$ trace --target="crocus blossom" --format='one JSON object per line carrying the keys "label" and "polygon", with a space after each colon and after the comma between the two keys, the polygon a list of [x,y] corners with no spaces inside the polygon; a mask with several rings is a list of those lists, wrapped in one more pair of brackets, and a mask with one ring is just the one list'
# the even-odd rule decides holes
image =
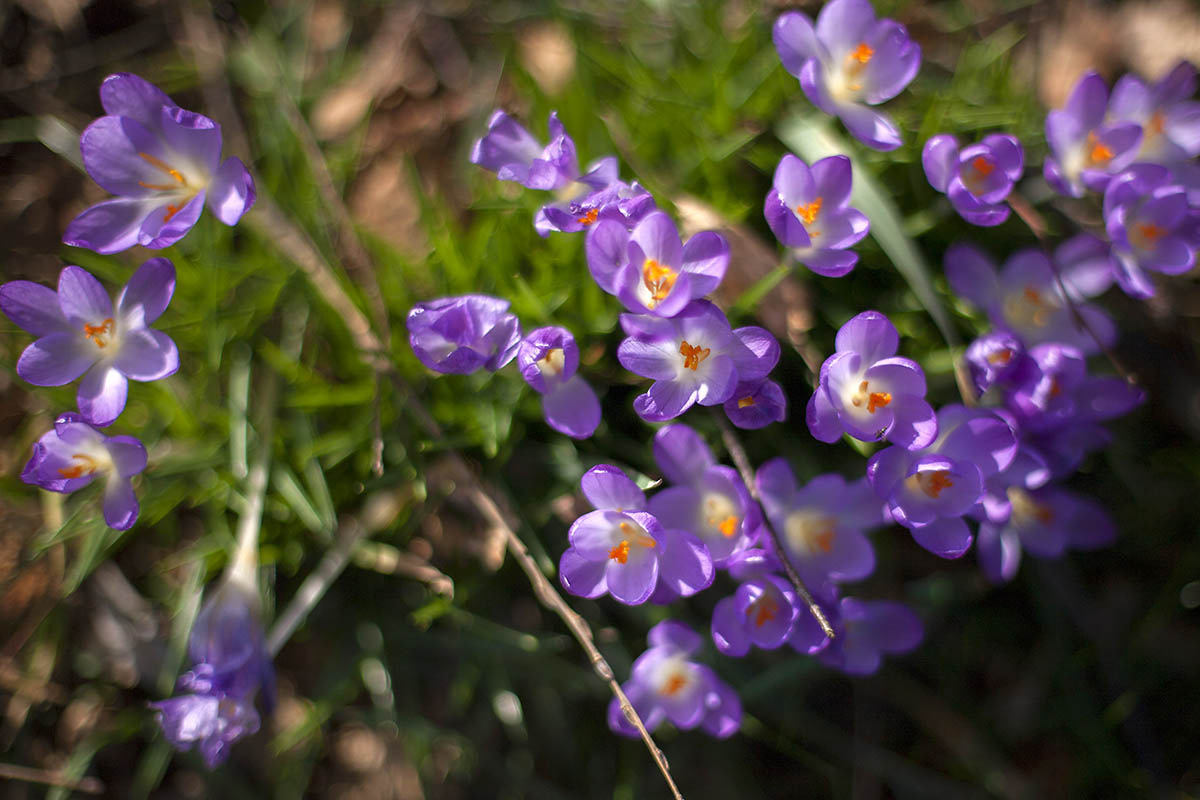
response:
{"label": "crocus blossom", "polygon": [[618,223],[627,230],[631,230],[648,214],[655,210],[656,206],[653,196],[636,182],[628,183],[615,179],[601,186],[603,175],[591,174],[587,182],[580,181],[581,191],[571,199],[549,203],[541,207],[535,216],[534,223],[535,229],[543,238],[553,231],[572,233],[584,231],[599,221],[604,220]]}
{"label": "crocus blossom", "polygon": [[844,155],[831,156],[814,162],[811,168],[793,154],[785,154],[776,169],[772,188],[767,194],[764,205],[764,215],[771,229],[797,260],[814,272],[827,277],[840,277],[851,271],[858,259],[857,254],[847,248],[861,240],[868,232],[869,222],[866,216],[849,205],[852,182],[851,161]]}
{"label": "crocus blossom", "polygon": [[868,107],[881,103],[897,95],[918,74],[921,48],[910,39],[904,26],[890,19],[877,20],[868,0],[831,0],[821,10],[814,25],[808,16],[800,12],[788,12],[778,17],[773,30],[774,43],[785,69],[798,79],[807,98],[824,112],[841,118],[850,133],[869,147],[884,151],[896,149],[902,142],[900,131],[889,117]]}
{"label": "crocus blossom", "polygon": [[[772,556],[756,550],[739,554],[731,565],[731,574],[741,582],[734,594],[717,602],[713,612],[711,631],[714,642],[721,654],[737,657],[746,655],[752,645],[764,649],[776,649],[790,640],[794,626],[801,614],[808,614],[807,610],[802,610],[794,589],[788,581],[777,574],[778,566]],[[828,641],[822,633],[821,639]]]}
{"label": "crocus blossom", "polygon": [[123,435],[108,437],[84,421],[79,414],[68,411],[57,418],[52,429],[43,435],[33,446],[33,455],[22,470],[21,479],[26,483],[36,485],[46,490],[63,493],[73,492],[99,479],[104,479],[103,515],[107,526],[117,530],[126,530],[132,526],[139,514],[139,505],[131,485],[131,478],[144,470],[147,462],[146,451],[142,443],[132,436]]}
{"label": "crocus blossom", "polygon": [[[651,646],[634,661],[630,680],[621,687],[649,731],[654,731],[665,719],[684,730],[699,727],[717,738],[727,738],[739,730],[742,713],[740,700],[734,690],[705,665],[696,663],[689,658],[702,644],[702,638],[684,624],[665,619],[649,631],[648,638]],[[617,701],[614,697],[608,708],[607,718],[610,730],[633,739],[640,734],[625,718]]]}
{"label": "crocus blossom", "polygon": [[1137,156],[1142,139],[1142,127],[1134,122],[1110,120],[1107,115],[1108,89],[1102,78],[1096,72],[1087,72],[1075,85],[1064,108],[1050,111],[1046,118],[1045,133],[1050,149],[1044,163],[1044,177],[1054,190],[1066,196],[1082,197],[1086,190],[1102,192],[1112,177],[1130,165]]}
{"label": "crocus blossom", "polygon": [[1193,100],[1197,84],[1195,67],[1189,62],[1181,61],[1158,81],[1149,85],[1132,73],[1125,74],[1114,84],[1108,106],[1108,113],[1111,119],[1136,123],[1142,127],[1143,135],[1136,161],[1166,165],[1173,165],[1200,155],[1200,103]]}
{"label": "crocus blossom", "polygon": [[108,76],[100,86],[100,98],[106,114],[87,127],[81,136],[80,146],[85,170],[100,186],[118,197],[91,206],[69,224],[63,236],[64,243],[104,253],[116,253],[138,244],[159,249],[175,243],[194,226],[205,204],[225,225],[235,225],[256,199],[253,177],[237,157],[221,159],[222,139],[220,126],[208,117],[180,108],[156,86],[133,74],[121,73]]}
{"label": "crocus blossom", "polygon": [[0,310],[20,327],[39,337],[24,350],[17,363],[17,372],[22,378],[37,386],[60,386],[84,376],[77,393],[78,406],[84,420],[99,427],[110,425],[125,408],[129,380],[152,381],[174,374],[179,366],[178,350],[171,337],[147,326],[159,317],[170,302],[175,286],[175,269],[167,258],[155,258],[143,263],[113,302],[98,280],[81,267],[67,266],[60,274],[57,291],[28,281],[13,281],[0,286]]}
{"label": "crocus blossom", "polygon": [[572,594],[592,598],[608,593],[619,602],[635,606],[648,600],[661,582],[676,596],[689,596],[711,584],[714,573],[712,559],[705,545],[693,534],[685,531],[665,528],[654,515],[642,510],[645,506],[644,494],[619,468],[609,465],[599,465],[586,472],[580,483],[584,493],[597,509],[578,518],[568,532],[570,546],[561,557],[559,571],[561,583]]}
{"label": "crocus blossom", "polygon": [[1197,227],[1189,206],[1186,189],[1176,183],[1168,169],[1155,164],[1137,164],[1111,181],[1105,191],[1103,205],[1106,231],[1112,244],[1111,259],[1117,284],[1129,295],[1143,299],[1156,293],[1147,271],[1175,275],[1188,271],[1195,263],[1195,252],[1200,243],[1197,239]]}
{"label": "crocus blossom", "polygon": [[972,224],[982,226],[997,226],[1008,218],[1010,210],[1004,201],[1023,172],[1024,166],[1023,150],[1017,138],[1007,134],[990,134],[975,144],[962,147],[952,135],[942,134],[930,138],[923,147],[922,162],[926,176],[933,188],[947,195],[958,214]]}
{"label": "crocus blossom", "polygon": [[818,385],[807,406],[806,421],[813,436],[822,442],[835,443],[844,432],[861,441],[887,440],[908,448],[917,449],[928,445],[938,433],[934,411],[924,399],[926,389],[924,373],[915,362],[895,355],[899,345],[899,335],[892,323],[878,311],[866,311],[854,317],[839,329],[835,340],[836,352],[822,364]]}
{"label": "crocus blossom", "polygon": [[417,304],[410,311],[406,319],[412,351],[425,366],[442,373],[467,374],[482,368],[494,371],[504,366],[515,357],[522,338],[520,323],[515,315],[508,312],[509,301],[486,295],[463,295],[437,299]]}
{"label": "crocus blossom", "polygon": [[883,654],[897,655],[909,652],[916,648],[924,636],[924,630],[920,618],[904,604],[884,601],[868,601],[848,597],[841,599],[833,619],[838,636],[827,647],[815,656],[826,665],[852,675],[870,675],[879,670]]}
{"label": "crocus blossom", "polygon": [[648,391],[634,400],[634,410],[646,421],[665,421],[679,416],[694,404],[715,405],[723,403],[733,395],[739,381],[753,381],[765,377],[779,360],[779,345],[765,329],[751,326],[732,330],[725,315],[711,302],[695,299],[674,317],[667,319],[646,315],[622,314],[621,324],[628,336],[618,348],[618,360],[627,370],[655,381]]}
{"label": "crocus blossom", "polygon": [[754,381],[742,381],[738,383],[733,394],[725,402],[723,408],[730,421],[737,427],[751,430],[765,427],[773,422],[782,422],[787,416],[787,400],[782,388],[774,381],[767,379]]}
{"label": "crocus blossom", "polygon": [[557,431],[579,439],[591,437],[601,418],[600,404],[594,390],[577,372],[579,364],[578,347],[572,334],[563,327],[546,327],[533,330],[522,340],[517,353],[517,362],[523,378],[536,391],[542,395],[544,415],[548,424]]}
{"label": "crocus blossom", "polygon": [[175,691],[185,694],[150,704],[158,713],[158,720],[168,741],[178,750],[186,751],[196,744],[209,769],[213,768],[228,759],[230,746],[238,739],[256,732],[260,726],[260,717],[255,708],[255,696],[261,688],[268,712],[274,704],[274,671],[265,647],[263,631],[258,612],[257,588],[234,579],[226,579],[199,612],[189,638],[188,650],[193,668],[179,677]]}

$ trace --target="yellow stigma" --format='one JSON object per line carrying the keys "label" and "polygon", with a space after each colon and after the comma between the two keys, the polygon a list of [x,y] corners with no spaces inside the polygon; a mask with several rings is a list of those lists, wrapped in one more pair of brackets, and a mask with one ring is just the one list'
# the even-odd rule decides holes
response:
{"label": "yellow stigma", "polygon": [[592,208],[583,215],[579,217],[575,220],[580,224],[586,227],[592,224],[597,220],[598,214],[598,209]]}
{"label": "yellow stigma", "polygon": [[86,339],[93,341],[96,346],[101,349],[106,347],[108,343],[107,337],[111,335],[114,324],[113,318],[107,318],[99,325],[91,325],[84,322],[83,329]]}
{"label": "yellow stigma", "polygon": [[614,560],[622,564],[627,563],[630,548],[630,544],[628,540],[622,540],[619,544],[611,549],[608,555],[609,559]]}
{"label": "yellow stigma", "polygon": [[182,187],[188,187],[187,179],[177,170],[171,167],[160,159],[148,153],[140,152],[139,156],[157,169],[175,180],[177,185],[167,184],[151,184],[139,181],[139,185],[145,188],[161,191],[174,191]]}
{"label": "yellow stigma", "polygon": [[652,310],[668,296],[678,277],[678,273],[669,266],[661,265],[654,259],[645,259],[643,266],[643,281],[646,288],[650,293],[651,297],[648,305]]}
{"label": "yellow stigma", "polygon": [[996,166],[983,156],[978,156],[972,160],[971,165],[981,176],[987,178],[994,170]]}
{"label": "yellow stigma", "polygon": [[700,363],[710,355],[711,349],[690,345],[686,340],[681,342],[680,349],[680,353],[684,358],[684,367],[691,370],[696,371]]}
{"label": "yellow stigma", "polygon": [[905,479],[905,483],[912,488],[918,489],[931,498],[937,499],[943,490],[954,485],[948,470],[937,470],[933,471],[915,474]]}
{"label": "yellow stigma", "polygon": [[1108,147],[1100,142],[1094,131],[1088,134],[1087,138],[1088,158],[1088,162],[1091,167],[1100,164],[1105,164],[1113,158],[1114,152]]}
{"label": "yellow stigma", "polygon": [[775,618],[779,611],[779,606],[776,600],[771,596],[765,593],[760,596],[747,607],[746,614],[748,618],[753,616],[755,626],[761,628],[766,622]]}
{"label": "yellow stigma", "polygon": [[887,392],[869,392],[869,381],[864,380],[860,384],[858,393],[852,398],[851,403],[856,407],[862,407],[865,402],[869,413],[873,414],[880,408],[888,406],[892,400],[891,394]]}
{"label": "yellow stigma", "polygon": [[821,209],[823,201],[822,197],[818,197],[811,202],[807,204],[798,205],[795,209],[796,214],[799,216],[805,225],[810,225],[814,223]]}
{"label": "yellow stigma", "polygon": [[752,396],[744,396],[746,397],[738,398],[737,405],[739,409],[750,407],[755,405],[755,402]]}
{"label": "yellow stigma", "polygon": [[860,42],[854,51],[851,53],[851,57],[860,64],[865,65],[870,61],[875,51],[864,42]]}
{"label": "yellow stigma", "polygon": [[679,673],[674,673],[664,684],[660,691],[661,695],[672,696],[676,694],[686,686],[688,682],[686,677]]}
{"label": "yellow stigma", "polygon": [[59,468],[57,471],[64,479],[74,479],[93,474],[97,471],[98,466],[95,459],[88,455],[81,453],[76,453],[72,455],[72,459],[75,463],[72,466]]}

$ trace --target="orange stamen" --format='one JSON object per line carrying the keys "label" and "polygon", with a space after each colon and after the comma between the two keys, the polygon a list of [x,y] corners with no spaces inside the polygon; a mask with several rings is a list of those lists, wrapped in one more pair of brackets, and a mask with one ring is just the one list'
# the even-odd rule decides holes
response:
{"label": "orange stamen", "polygon": [[1147,124],[1146,129],[1147,136],[1155,136],[1160,135],[1164,132],[1165,124],[1165,113],[1160,109],[1154,112]]}
{"label": "orange stamen", "polygon": [[851,53],[851,57],[863,65],[867,64],[871,59],[875,51],[864,42],[860,42],[855,50]]}
{"label": "orange stamen", "polygon": [[828,553],[832,548],[834,533],[832,527],[828,527],[810,537],[810,546],[815,545],[817,549],[824,553]]}
{"label": "orange stamen", "polygon": [[814,223],[821,209],[823,201],[822,197],[818,197],[810,203],[800,205],[795,208],[795,212],[802,220],[805,225],[810,225]]}
{"label": "orange stamen", "polygon": [[927,485],[922,485],[922,489],[927,496],[934,498],[938,498],[943,490],[954,485],[950,479],[948,470],[939,470],[932,473]]}
{"label": "orange stamen", "polygon": [[96,472],[97,466],[94,458],[88,455],[81,453],[72,454],[72,459],[76,462],[73,466],[60,468],[56,471],[65,479],[74,479],[79,478],[85,475],[90,475]]}
{"label": "orange stamen", "polygon": [[868,412],[874,414],[878,408],[885,407],[890,404],[892,397],[890,393],[884,392],[869,393]]}
{"label": "orange stamen", "polygon": [[982,177],[987,177],[994,171],[995,165],[983,156],[978,156],[972,160],[971,165]]}
{"label": "orange stamen", "polygon": [[739,399],[737,403],[738,408],[741,409],[755,405],[755,402],[752,396],[746,396]]}
{"label": "orange stamen", "polygon": [[1088,159],[1091,165],[1106,163],[1112,159],[1114,154],[1112,150],[1098,140],[1098,138],[1094,132],[1089,132],[1087,139],[1087,145],[1089,149]]}
{"label": "orange stamen", "polygon": [[139,181],[139,185],[151,189],[163,191],[173,191],[180,187],[185,187],[188,185],[185,177],[179,171],[172,168],[160,159],[154,156],[141,151],[138,155],[157,169],[168,175],[176,181],[179,186],[175,186],[168,184],[149,184]]}
{"label": "orange stamen", "polygon": [[598,209],[592,208],[586,212],[583,216],[577,218],[577,222],[585,227],[590,225],[596,221],[598,216]]}
{"label": "orange stamen", "polygon": [[1166,229],[1153,223],[1143,223],[1136,226],[1142,237],[1149,243],[1153,244],[1158,239],[1167,233]]}
{"label": "orange stamen", "polygon": [[686,686],[688,681],[685,677],[679,674],[673,674],[666,682],[660,692],[662,694],[668,696],[673,696]]}
{"label": "orange stamen", "polygon": [[731,515],[724,519],[716,526],[726,538],[734,536],[740,521],[737,517]]}
{"label": "orange stamen", "polygon": [[168,204],[166,213],[163,220],[164,223],[168,222],[183,208],[182,204],[177,206],[175,205]]}
{"label": "orange stamen", "polygon": [[711,349],[690,345],[686,340],[681,342],[680,349],[680,353],[684,358],[684,367],[691,370],[696,371],[700,363],[710,355]]}
{"label": "orange stamen", "polygon": [[619,544],[610,550],[608,556],[611,560],[615,560],[621,564],[627,563],[630,548],[630,544],[628,540],[622,540]]}
{"label": "orange stamen", "polygon": [[763,594],[747,607],[747,617],[754,616],[754,623],[756,627],[761,627],[768,621],[775,618],[779,611],[779,606],[776,600],[770,595]]}
{"label": "orange stamen", "polygon": [[648,304],[650,308],[654,308],[668,296],[678,276],[677,272],[669,266],[661,265],[654,259],[645,259],[643,267],[643,281],[646,288],[651,294],[651,298]]}
{"label": "orange stamen", "polygon": [[111,334],[114,323],[113,318],[107,318],[99,325],[94,326],[84,322],[83,329],[86,339],[92,340],[98,348],[105,348],[108,342],[104,337]]}
{"label": "orange stamen", "polygon": [[987,357],[987,361],[994,365],[1004,365],[1009,363],[1014,355],[1014,351],[1010,348],[1006,348],[991,354]]}

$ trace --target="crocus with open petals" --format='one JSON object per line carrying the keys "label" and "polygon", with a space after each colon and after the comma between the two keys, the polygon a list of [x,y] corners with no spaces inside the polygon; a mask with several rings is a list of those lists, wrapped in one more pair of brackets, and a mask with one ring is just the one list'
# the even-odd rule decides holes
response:
{"label": "crocus with open petals", "polygon": [[1017,138],[1007,134],[990,134],[975,144],[960,148],[958,141],[952,135],[942,134],[930,138],[923,147],[922,162],[926,176],[933,188],[946,194],[955,210],[969,223],[981,226],[997,226],[1008,218],[1010,210],[1004,201],[1023,172],[1024,166],[1023,150]]}
{"label": "crocus with open petals", "polygon": [[100,98],[106,114],[85,129],[79,142],[86,172],[104,189],[118,196],[87,209],[67,226],[63,242],[103,253],[119,252],[138,244],[159,249],[177,242],[193,227],[205,205],[226,225],[234,225],[253,204],[256,196],[253,178],[238,157],[221,158],[222,140],[220,125],[205,116],[180,108],[155,85],[131,73],[109,75],[100,86]]}
{"label": "crocus with open petals", "polygon": [[1107,115],[1108,90],[1104,81],[1096,72],[1087,72],[1075,85],[1064,108],[1050,111],[1046,117],[1045,132],[1050,151],[1044,162],[1044,177],[1056,192],[1070,197],[1082,197],[1086,190],[1102,192],[1113,177],[1130,165],[1137,156],[1142,138],[1142,127],[1135,122],[1111,120]]}
{"label": "crocus with open petals", "polygon": [[145,261],[119,293],[115,305],[98,280],[81,267],[67,266],[60,274],[57,292],[30,281],[13,281],[0,286],[0,310],[19,326],[39,337],[24,350],[16,365],[19,376],[37,386],[62,386],[83,375],[76,398],[83,420],[99,427],[110,425],[125,408],[129,380],[152,381],[174,374],[179,366],[178,350],[171,337],[147,326],[159,317],[170,302],[175,286],[175,270],[170,261],[162,257]]}
{"label": "crocus with open petals", "polygon": [[1103,209],[1107,234],[1112,243],[1111,260],[1116,282],[1129,295],[1140,298],[1152,296],[1156,290],[1147,271],[1175,275],[1188,271],[1194,264],[1198,242],[1196,221],[1189,206],[1186,188],[1176,183],[1169,169],[1155,164],[1137,164],[1111,181],[1104,193]]}
{"label": "crocus with open petals", "polygon": [[1109,116],[1113,119],[1137,123],[1142,127],[1143,135],[1137,161],[1165,165],[1174,165],[1200,155],[1200,104],[1192,99],[1196,93],[1197,81],[1195,66],[1186,61],[1181,61],[1160,79],[1149,85],[1133,73],[1126,73],[1114,84],[1108,106]]}
{"label": "crocus with open petals", "polygon": [[522,340],[517,353],[517,362],[523,378],[536,391],[542,395],[544,413],[547,423],[554,429],[571,437],[581,439],[590,437],[598,425],[601,418],[600,404],[594,390],[577,372],[579,364],[579,351],[573,335],[563,327],[546,327],[533,330]]}
{"label": "crocus with open petals", "polygon": [[131,478],[144,470],[147,462],[146,450],[140,441],[128,435],[106,436],[83,420],[79,413],[69,412],[58,416],[53,428],[42,436],[33,446],[33,455],[22,470],[21,479],[26,483],[59,493],[71,493],[101,478],[105,481],[103,515],[107,526],[117,530],[126,530],[132,526],[139,514],[139,505],[131,485]]}
{"label": "crocus with open petals", "polygon": [[827,665],[851,675],[870,675],[879,670],[884,654],[897,655],[909,652],[916,648],[924,636],[924,630],[920,618],[904,604],[885,601],[869,601],[846,597],[841,600],[833,617],[837,637],[815,657]]}
{"label": "crocus with open petals", "polygon": [[849,205],[852,181],[851,162],[846,156],[834,155],[814,162],[811,168],[793,154],[785,154],[777,166],[772,187],[765,199],[764,214],[769,225],[781,243],[788,247],[795,258],[815,273],[828,277],[840,277],[851,271],[858,259],[857,253],[847,249],[867,235],[869,227],[868,217]]}

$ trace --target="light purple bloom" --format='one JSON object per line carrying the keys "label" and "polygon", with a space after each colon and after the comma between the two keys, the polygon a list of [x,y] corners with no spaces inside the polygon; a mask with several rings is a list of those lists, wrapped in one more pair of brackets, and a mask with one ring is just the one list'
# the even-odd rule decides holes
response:
{"label": "light purple bloom", "polygon": [[727,416],[734,425],[743,429],[760,429],[774,422],[782,422],[787,416],[787,399],[781,387],[769,378],[756,381],[745,381],[739,382],[734,392],[724,404],[724,410]]}
{"label": "light purple bloom", "polygon": [[437,299],[415,305],[408,314],[407,325],[411,347],[420,361],[429,368],[442,373],[467,374],[482,368],[494,371],[504,366],[515,357],[522,337],[520,325],[515,315],[508,312],[509,301],[486,295],[463,295]]}
{"label": "light purple bloom", "polygon": [[[731,566],[731,573],[741,582],[734,594],[718,601],[713,612],[711,631],[715,645],[722,654],[737,657],[746,655],[752,645],[764,649],[776,649],[791,639],[793,629],[801,614],[805,614],[790,583],[773,572],[777,567],[773,558],[759,551],[748,551],[739,555]],[[827,643],[828,639],[822,633],[820,638]]]}
{"label": "light purple bloom", "polygon": [[[1099,308],[1080,299],[1103,292],[1111,283],[1112,273],[1106,245],[1094,237],[1082,234],[1067,241],[1054,252],[1054,266],[1043,252],[1030,248],[1017,251],[1005,263],[999,274],[989,256],[972,244],[957,242],[945,251],[944,266],[949,283],[955,293],[986,311],[994,326],[1019,336],[1027,348],[1042,342],[1067,343],[1091,354],[1116,340],[1116,328],[1111,318]],[[1055,276],[1055,265],[1063,283],[1071,293],[1076,309],[1086,322],[1091,332],[1078,326]]]}
{"label": "light purple bloom", "polygon": [[587,259],[591,273],[602,289],[618,297],[630,311],[662,317],[674,317],[690,302],[711,293],[721,282],[729,262],[729,246],[723,237],[712,231],[699,232],[683,244],[671,217],[660,211],[652,211],[629,232],[624,223],[611,220],[598,220],[586,237]]}
{"label": "light purple bloom", "polygon": [[1037,367],[1024,382],[1007,394],[1005,403],[1019,429],[1026,434],[1054,433],[1077,423],[1107,420],[1127,413],[1144,399],[1141,390],[1116,377],[1088,376],[1084,353],[1073,347],[1047,342],[1032,349],[1030,355]]}
{"label": "light purple bloom", "polygon": [[820,474],[801,489],[786,459],[775,458],[762,465],[756,475],[757,489],[770,524],[787,548],[785,555],[806,582],[813,585],[859,580],[872,574],[875,564],[874,550],[864,533],[885,523],[882,504],[864,479],[848,484],[839,474]]}
{"label": "light purple bloom", "polygon": [[627,184],[615,178],[616,161],[612,159],[613,181],[601,185],[605,175],[590,172],[586,183],[581,178],[581,186],[587,187],[572,200],[554,202],[543,206],[535,216],[534,225],[539,235],[545,237],[552,231],[571,233],[581,232],[598,222],[604,220],[616,222],[628,231],[656,208],[653,196],[637,183]]}
{"label": "light purple bloom", "polygon": [[1007,490],[1012,512],[1007,522],[1000,524],[985,522],[980,525],[977,546],[980,564],[984,572],[994,584],[1010,581],[1017,573],[1023,549],[1038,558],[1051,559],[1060,557],[1068,548],[1083,549],[1098,549],[1109,545],[1116,539],[1116,528],[1109,514],[1096,502],[1059,487],[1048,487],[1031,491],[1017,486]]}
{"label": "light purple bloom", "polygon": [[635,398],[634,409],[646,421],[665,421],[680,415],[694,404],[715,405],[723,403],[732,396],[739,381],[752,381],[765,377],[779,359],[779,345],[763,328],[747,327],[731,330],[726,316],[711,302],[695,299],[675,316],[668,319],[646,315],[622,314],[621,324],[628,336],[618,348],[618,360],[630,372],[656,380],[647,393]]}
{"label": "light purple bloom", "polygon": [[261,721],[253,703],[259,689],[263,689],[264,703],[268,710],[274,705],[274,671],[265,647],[262,627],[258,617],[257,588],[227,579],[201,609],[190,635],[188,649],[193,668],[179,677],[175,691],[189,693],[151,704],[158,711],[158,720],[168,741],[178,750],[187,751],[196,743],[208,767],[213,768],[228,759],[230,746],[237,740],[258,731]]}
{"label": "light purple bloom", "polygon": [[[496,173],[499,180],[514,181],[530,189],[557,190],[579,179],[580,175],[575,143],[565,130],[556,112],[551,112],[548,122],[550,141],[543,147],[530,133],[503,110],[496,110],[489,121],[487,133],[474,144],[470,158],[471,162]],[[616,178],[616,159],[609,159],[597,167],[604,172],[604,185]]]}
{"label": "light purple bloom", "polygon": [[926,176],[933,188],[947,195],[956,211],[969,223],[981,226],[997,226],[1008,218],[1010,209],[1004,202],[1024,170],[1023,150],[1017,138],[1007,134],[993,134],[986,136],[978,143],[961,148],[953,135],[943,134],[929,138],[923,149],[922,162]]}
{"label": "light purple bloom", "polygon": [[827,665],[852,675],[871,675],[879,669],[883,653],[894,655],[910,652],[919,644],[924,634],[923,625],[915,613],[905,605],[886,601],[866,601],[848,597],[840,601],[835,628],[839,635],[816,657]]}
{"label": "light purple bloom", "polygon": [[1153,271],[1175,276],[1187,271],[1194,265],[1197,246],[1195,220],[1190,214],[1186,189],[1175,182],[1169,170],[1154,164],[1139,164],[1113,179],[1104,193],[1103,208],[1107,233],[1112,244],[1111,259],[1116,281],[1127,294],[1141,298],[1152,296],[1156,291],[1146,272]]}
{"label": "light purple bloom", "polygon": [[523,378],[536,391],[542,395],[544,413],[547,423],[556,430],[574,438],[584,439],[591,436],[600,422],[601,412],[599,401],[593,389],[577,372],[579,361],[579,352],[573,335],[563,327],[544,327],[530,332],[520,344],[517,354],[517,362]]}
{"label": "light purple bloom", "polygon": [[1200,104],[1192,100],[1196,92],[1196,71],[1193,65],[1183,60],[1157,82],[1149,86],[1138,77],[1130,73],[1122,76],[1114,85],[1108,107],[1108,114],[1112,119],[1136,123],[1142,127],[1143,137],[1137,160],[1143,162],[1172,165],[1200,155]]}
{"label": "light purple bloom", "polygon": [[84,421],[79,414],[69,412],[58,416],[53,429],[44,434],[33,446],[33,454],[22,471],[21,480],[53,492],[69,493],[88,485],[99,478],[104,480],[103,516],[107,525],[115,530],[127,530],[134,524],[139,512],[139,505],[132,488],[131,478],[145,469],[147,457],[144,445],[134,437],[124,435],[108,437]]}
{"label": "light purple bloom", "polygon": [[[650,630],[648,637],[651,646],[634,661],[631,678],[622,688],[649,731],[653,731],[666,719],[681,729],[701,728],[715,737],[728,738],[740,728],[742,709],[738,695],[707,666],[693,662],[689,658],[702,644],[702,637],[681,623],[665,620]],[[607,716],[610,729],[619,734],[634,738],[640,734],[625,718],[617,701],[614,697],[608,708]]]}
{"label": "light purple bloom", "polygon": [[1004,329],[982,335],[973,341],[964,352],[964,361],[969,369],[976,392],[982,396],[995,386],[1003,390],[1017,387],[1027,380],[1038,368],[1025,350],[1024,343],[1014,334]]}
{"label": "light purple bloom", "polygon": [[815,26],[807,15],[800,12],[786,12],[776,20],[773,33],[774,43],[785,69],[798,79],[808,99],[824,112],[840,117],[851,134],[868,146],[878,150],[893,150],[902,143],[900,131],[889,117],[870,108],[895,96],[915,77],[920,65],[921,48],[910,39],[904,26],[890,19],[877,20],[872,6],[865,0],[830,0],[818,15]]}
{"label": "light purple bloom", "polygon": [[654,439],[655,458],[671,486],[655,494],[649,502],[649,510],[667,527],[685,530],[694,534],[706,545],[715,566],[721,567],[735,554],[752,545],[759,535],[762,516],[736,471],[718,464],[707,446],[696,432],[687,425],[673,424],[660,429]]}
{"label": "light purple bloom", "polygon": [[1056,192],[1070,197],[1082,197],[1086,190],[1102,192],[1112,177],[1130,165],[1137,156],[1142,139],[1142,128],[1135,122],[1107,121],[1108,90],[1102,78],[1095,72],[1088,72],[1075,85],[1064,108],[1050,111],[1046,117],[1045,132],[1051,153],[1046,157],[1043,170],[1045,178]]}
{"label": "light purple bloom", "polygon": [[1014,433],[1006,422],[989,411],[952,405],[938,411],[938,439],[926,449],[915,451],[890,447],[875,453],[868,462],[867,476],[877,496],[887,504],[888,511],[896,522],[908,528],[919,545],[942,558],[958,558],[968,550],[973,538],[962,516],[984,497],[985,479],[1004,470],[1016,457],[1017,443]]}
{"label": "light purple bloom", "polygon": [[887,440],[907,448],[918,449],[930,443],[937,434],[935,413],[925,400],[926,385],[923,371],[915,362],[895,355],[899,345],[899,335],[892,323],[878,311],[866,311],[849,320],[839,331],[835,339],[836,351],[821,366],[818,386],[807,405],[806,420],[810,431],[817,440],[829,443],[837,441],[844,432],[861,441]]}
{"label": "light purple bloom", "polygon": [[119,294],[115,305],[103,287],[88,271],[72,265],[61,270],[57,292],[30,281],[13,281],[0,286],[0,311],[21,327],[39,338],[26,348],[17,362],[17,373],[36,386],[61,386],[83,375],[77,394],[78,406],[84,420],[101,428],[115,421],[126,405],[128,380],[150,381],[173,375],[179,367],[178,349],[170,336],[148,327],[169,305],[175,286],[175,269],[169,260],[160,257],[148,260],[135,273]]}
{"label": "light purple bloom", "polygon": [[635,606],[648,600],[660,584],[677,596],[689,596],[711,584],[714,573],[712,560],[706,547],[695,535],[685,531],[665,528],[653,515],[639,509],[646,507],[644,495],[618,467],[600,464],[586,473],[581,481],[584,493],[597,509],[578,518],[568,532],[570,546],[561,557],[559,569],[561,584],[572,594],[592,598],[608,593],[619,602]]}
{"label": "light purple bloom", "polygon": [[811,168],[793,154],[785,154],[776,168],[772,187],[765,199],[764,214],[769,225],[781,243],[790,248],[793,256],[812,271],[827,277],[840,277],[851,271],[858,259],[857,254],[847,249],[865,236],[870,228],[867,217],[849,205],[852,181],[851,161],[845,156],[837,155],[815,161]]}
{"label": "light purple bloom", "polygon": [[108,76],[99,88],[105,115],[84,129],[80,144],[84,165],[90,177],[106,190],[118,196],[87,209],[67,226],[63,242],[103,253],[116,253],[138,244],[154,249],[169,246],[184,236],[196,222],[205,204],[225,225],[235,225],[256,199],[253,177],[239,159],[231,156],[221,161],[222,138],[219,124],[204,116],[180,108],[156,86],[133,74],[123,73]]}

